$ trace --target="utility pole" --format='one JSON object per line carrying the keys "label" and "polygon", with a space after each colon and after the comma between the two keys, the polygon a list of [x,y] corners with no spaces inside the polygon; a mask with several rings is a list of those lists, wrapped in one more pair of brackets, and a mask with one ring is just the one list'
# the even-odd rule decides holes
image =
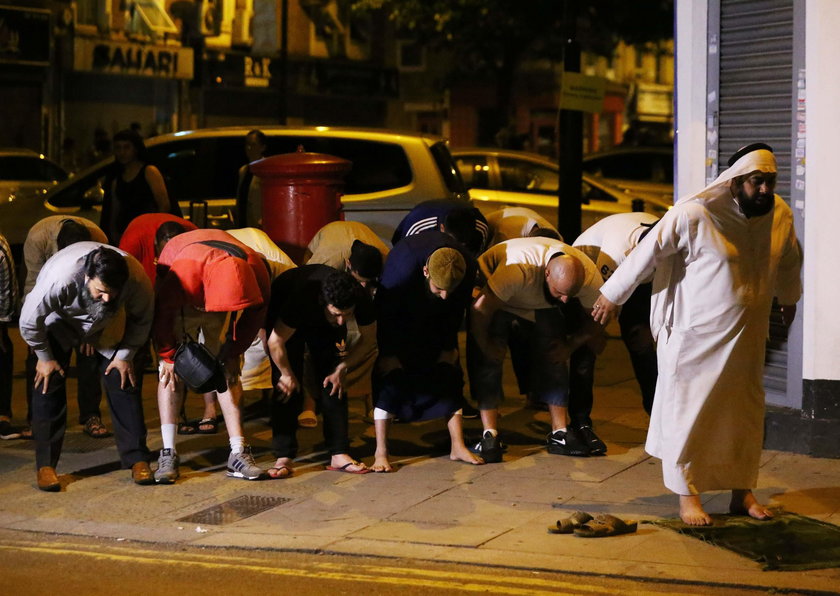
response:
{"label": "utility pole", "polygon": [[[559,171],[558,228],[565,242],[571,244],[581,232],[582,198],[581,194],[582,182],[583,116],[582,111],[560,109],[558,117],[558,149]],[[576,39],[577,31],[578,0],[564,0],[563,9],[563,20],[565,31],[565,40],[563,56],[563,72],[580,72],[580,46]]]}
{"label": "utility pole", "polygon": [[280,95],[279,99],[278,114],[280,123],[284,125],[287,124],[288,116],[288,100],[287,102],[288,89],[288,0],[280,0],[280,74],[279,89]]}

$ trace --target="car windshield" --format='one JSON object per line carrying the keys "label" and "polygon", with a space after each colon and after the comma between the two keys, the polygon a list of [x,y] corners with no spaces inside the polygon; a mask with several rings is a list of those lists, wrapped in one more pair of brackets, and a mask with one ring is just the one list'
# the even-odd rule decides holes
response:
{"label": "car windshield", "polygon": [[51,182],[62,181],[67,178],[67,174],[53,163],[37,157],[23,156],[1,156],[0,161],[0,180]]}

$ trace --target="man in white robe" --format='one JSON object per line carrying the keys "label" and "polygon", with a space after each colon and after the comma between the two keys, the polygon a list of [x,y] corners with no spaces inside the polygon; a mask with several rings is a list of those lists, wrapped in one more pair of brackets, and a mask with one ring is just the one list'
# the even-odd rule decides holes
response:
{"label": "man in white robe", "polygon": [[756,500],[751,490],[756,484],[763,438],[764,396],[762,381],[765,347],[773,296],[777,297],[787,324],[792,321],[801,291],[801,252],[795,234],[791,209],[774,191],[777,165],[769,146],[755,143],[738,151],[729,162],[730,167],[700,193],[680,199],[605,283],[593,310],[593,317],[604,325],[637,285],[655,270],[651,311],[651,331],[656,339],[659,373],[646,451],[662,460],[665,487],[680,495],[680,518],[689,525],[710,525],[712,520],[702,507],[700,493],[710,490],[732,489],[730,511],[766,520],[773,514]]}

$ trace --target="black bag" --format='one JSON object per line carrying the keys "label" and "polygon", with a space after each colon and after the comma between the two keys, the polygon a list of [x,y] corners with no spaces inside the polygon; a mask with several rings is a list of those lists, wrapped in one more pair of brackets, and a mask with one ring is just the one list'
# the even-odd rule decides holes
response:
{"label": "black bag", "polygon": [[190,389],[199,393],[204,393],[215,391],[221,393],[227,391],[227,384],[223,366],[205,346],[186,335],[183,341],[177,349],[174,358],[174,373],[183,380]]}

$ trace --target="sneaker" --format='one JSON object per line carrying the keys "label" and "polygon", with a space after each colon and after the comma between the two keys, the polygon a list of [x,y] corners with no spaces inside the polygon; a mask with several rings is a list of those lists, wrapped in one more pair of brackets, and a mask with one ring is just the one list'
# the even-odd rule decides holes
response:
{"label": "sneaker", "polygon": [[239,453],[231,453],[228,460],[227,469],[227,476],[252,480],[256,480],[260,478],[265,474],[264,470],[257,466],[251,453],[250,447],[246,446],[243,452]]}
{"label": "sneaker", "polygon": [[577,435],[589,446],[589,454],[597,456],[606,455],[607,447],[605,444],[595,433],[591,426],[588,425],[576,426]]}
{"label": "sneaker", "polygon": [[12,426],[10,422],[3,419],[0,423],[0,439],[4,440],[8,440],[21,438],[22,432],[20,428]]}
{"label": "sneaker", "polygon": [[549,434],[547,437],[547,448],[549,453],[553,454],[573,456],[588,456],[590,452],[590,448],[584,441],[581,436],[577,434],[573,428],[569,427],[566,431],[559,430]]}
{"label": "sneaker", "polygon": [[485,463],[498,463],[502,461],[502,454],[504,450],[504,446],[498,436],[494,436],[489,431],[485,431],[481,440],[476,444],[469,448],[471,452],[481,456]]}
{"label": "sneaker", "polygon": [[172,449],[162,449],[158,461],[158,467],[154,474],[155,481],[160,484],[173,484],[179,478],[179,464],[180,462],[178,454]]}

